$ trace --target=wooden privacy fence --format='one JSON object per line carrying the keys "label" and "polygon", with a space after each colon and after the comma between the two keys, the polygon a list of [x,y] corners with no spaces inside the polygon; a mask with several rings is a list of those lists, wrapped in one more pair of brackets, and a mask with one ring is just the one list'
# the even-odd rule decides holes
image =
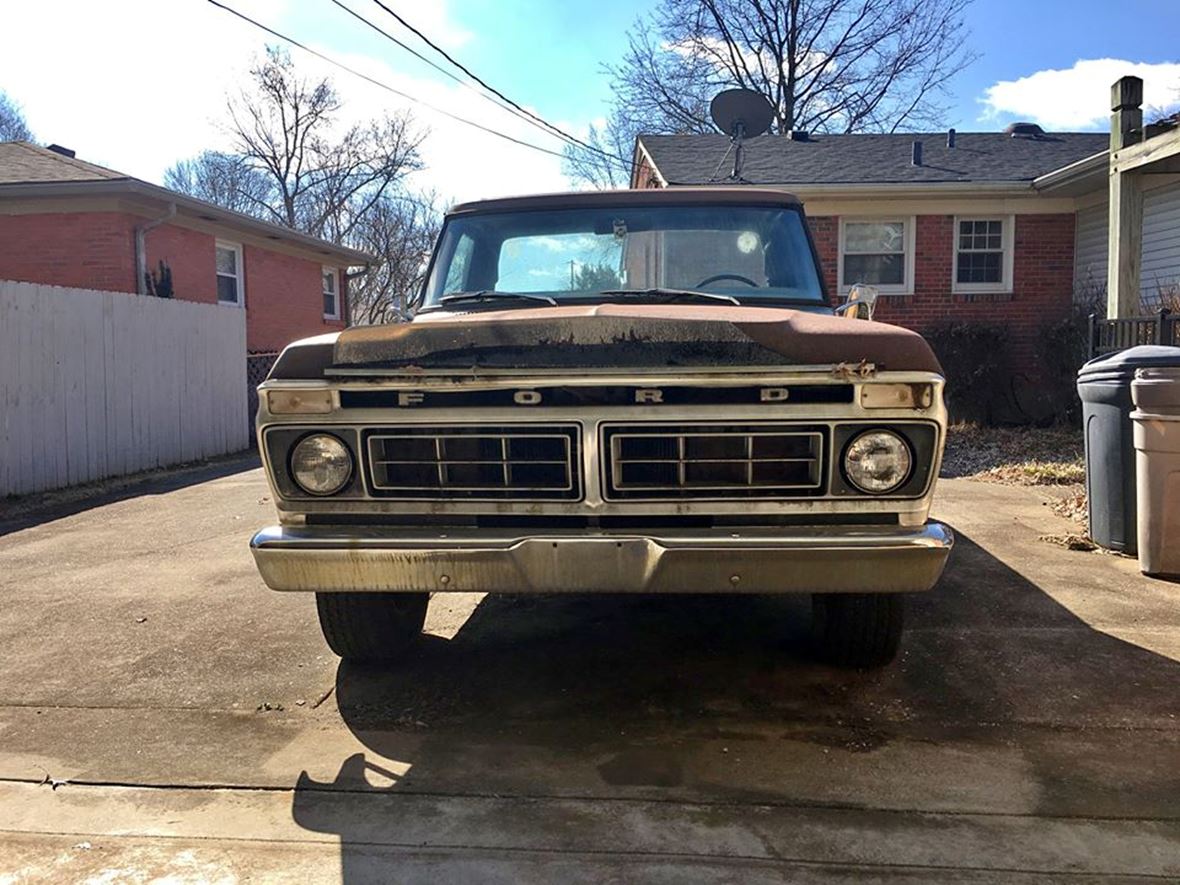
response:
{"label": "wooden privacy fence", "polygon": [[243,450],[248,446],[246,393],[243,381],[245,361],[245,311],[227,307],[117,293],[0,281],[0,496],[35,492]]}
{"label": "wooden privacy fence", "polygon": [[1089,318],[1090,343],[1089,358],[1142,345],[1162,345],[1173,346],[1180,345],[1180,322],[1166,309],[1161,309],[1155,316],[1112,319],[1100,319],[1092,313]]}

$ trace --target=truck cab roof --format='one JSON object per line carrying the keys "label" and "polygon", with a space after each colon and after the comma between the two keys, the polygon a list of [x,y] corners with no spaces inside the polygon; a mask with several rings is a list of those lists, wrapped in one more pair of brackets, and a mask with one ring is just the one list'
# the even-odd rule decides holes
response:
{"label": "truck cab roof", "polygon": [[489,199],[464,203],[455,206],[446,214],[450,216],[483,213],[515,211],[568,209],[625,206],[631,207],[716,204],[721,205],[778,206],[800,207],[803,203],[793,194],[780,188],[747,186],[695,186],[687,187],[563,192]]}

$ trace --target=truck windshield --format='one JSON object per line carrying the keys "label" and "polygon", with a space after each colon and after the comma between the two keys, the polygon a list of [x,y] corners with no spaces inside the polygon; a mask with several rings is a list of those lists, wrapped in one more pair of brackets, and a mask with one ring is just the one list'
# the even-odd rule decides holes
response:
{"label": "truck windshield", "polygon": [[[452,218],[445,226],[425,292],[424,306],[494,302],[497,294],[538,295],[557,302],[606,300],[658,294],[652,290],[687,290],[724,295],[717,303],[799,302],[824,303],[824,296],[801,212],[789,207],[697,206],[590,208],[476,214]],[[451,297],[472,292],[471,300]],[[519,307],[524,299],[504,299]]]}

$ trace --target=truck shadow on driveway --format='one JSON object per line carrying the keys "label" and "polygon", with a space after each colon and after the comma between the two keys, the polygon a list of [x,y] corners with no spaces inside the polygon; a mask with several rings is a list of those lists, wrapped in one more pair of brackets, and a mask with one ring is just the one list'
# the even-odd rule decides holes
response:
{"label": "truck shadow on driveway", "polygon": [[[415,655],[388,671],[340,665],[335,692],[343,720],[367,751],[347,757],[328,783],[301,774],[291,813],[305,829],[340,836],[345,872],[361,873],[377,824],[348,799],[357,795],[599,797],[992,814],[1180,818],[1180,662],[1092,627],[1089,622],[1177,628],[1158,608],[1131,615],[1139,601],[1114,594],[1069,608],[961,534],[947,572],[936,591],[910,600],[907,632],[899,661],[879,672],[841,671],[816,664],[807,656],[808,600],[789,597],[646,596],[485,597],[452,639],[427,636]],[[400,813],[394,801],[383,821],[395,827]]]}

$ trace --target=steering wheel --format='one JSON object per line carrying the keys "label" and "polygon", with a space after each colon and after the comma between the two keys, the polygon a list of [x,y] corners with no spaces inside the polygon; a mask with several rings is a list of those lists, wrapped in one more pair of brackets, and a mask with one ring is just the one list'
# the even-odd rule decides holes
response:
{"label": "steering wheel", "polygon": [[696,284],[695,288],[701,288],[712,283],[727,280],[743,283],[751,287],[757,288],[758,284],[754,281],[742,275],[733,273],[721,273],[706,278]]}

